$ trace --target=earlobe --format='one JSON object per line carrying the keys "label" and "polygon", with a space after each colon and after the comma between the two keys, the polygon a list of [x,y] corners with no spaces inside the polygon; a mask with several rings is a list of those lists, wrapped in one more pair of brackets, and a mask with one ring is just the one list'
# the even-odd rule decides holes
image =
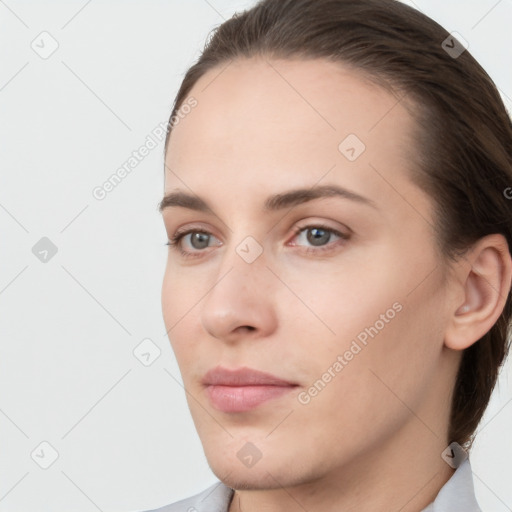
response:
{"label": "earlobe", "polygon": [[449,319],[445,334],[445,345],[449,348],[456,350],[464,350],[476,342],[490,330],[499,318],[505,306],[507,298],[510,293],[512,276],[512,260],[506,240],[501,234],[493,234],[480,239],[464,258],[466,264],[461,265],[457,271],[457,281],[453,286],[463,286],[464,301],[457,303],[452,303],[453,312]]}

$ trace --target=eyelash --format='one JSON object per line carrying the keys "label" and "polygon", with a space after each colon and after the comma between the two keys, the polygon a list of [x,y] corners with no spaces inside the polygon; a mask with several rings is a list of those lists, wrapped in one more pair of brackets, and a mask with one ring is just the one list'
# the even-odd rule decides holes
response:
{"label": "eyelash", "polygon": [[[323,230],[340,237],[340,240],[323,246],[318,246],[314,248],[309,247],[305,248],[301,246],[303,251],[308,254],[316,254],[335,250],[339,242],[347,241],[350,237],[346,234],[320,223],[321,224],[312,224],[304,226],[297,226],[294,230],[294,238],[302,232],[315,228]],[[199,233],[214,236],[209,231],[193,228],[191,228],[181,232],[177,231],[165,245],[174,250],[179,251],[182,257],[187,258],[201,257],[205,250],[198,250],[191,252],[183,250],[181,242],[182,238],[191,233]]]}

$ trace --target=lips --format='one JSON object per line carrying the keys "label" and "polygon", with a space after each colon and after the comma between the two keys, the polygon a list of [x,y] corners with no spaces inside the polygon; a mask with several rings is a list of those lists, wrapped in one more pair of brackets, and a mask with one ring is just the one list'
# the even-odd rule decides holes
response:
{"label": "lips", "polygon": [[215,367],[206,373],[201,382],[206,386],[207,395],[214,408],[224,412],[242,412],[250,410],[269,400],[283,396],[296,388],[298,384],[280,378],[274,375],[245,367],[234,370],[230,370],[222,367]]}
{"label": "lips", "polygon": [[253,386],[257,385],[280,386],[293,386],[297,384],[279,378],[271,374],[245,367],[234,370],[230,370],[219,366],[212,369],[206,373],[202,380],[203,384],[208,385],[239,386]]}

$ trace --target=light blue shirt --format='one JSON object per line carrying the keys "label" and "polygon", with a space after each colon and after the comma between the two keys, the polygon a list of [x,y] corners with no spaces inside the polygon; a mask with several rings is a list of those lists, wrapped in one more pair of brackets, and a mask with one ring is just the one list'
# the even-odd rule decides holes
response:
{"label": "light blue shirt", "polygon": [[[434,501],[420,512],[482,512],[475,497],[471,467],[468,457],[460,465],[440,490]],[[193,496],[164,507],[146,512],[227,512],[234,492],[231,488],[219,481],[200,493]]]}

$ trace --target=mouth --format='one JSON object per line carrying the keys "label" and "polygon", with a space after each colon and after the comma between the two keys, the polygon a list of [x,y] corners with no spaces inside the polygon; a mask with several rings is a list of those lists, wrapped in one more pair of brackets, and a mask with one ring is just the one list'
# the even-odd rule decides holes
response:
{"label": "mouth", "polygon": [[249,411],[270,400],[276,399],[288,393],[296,388],[298,384],[280,378],[274,375],[245,367],[233,370],[220,367],[216,367],[207,372],[202,381],[209,399],[213,407],[223,412],[230,413]]}

